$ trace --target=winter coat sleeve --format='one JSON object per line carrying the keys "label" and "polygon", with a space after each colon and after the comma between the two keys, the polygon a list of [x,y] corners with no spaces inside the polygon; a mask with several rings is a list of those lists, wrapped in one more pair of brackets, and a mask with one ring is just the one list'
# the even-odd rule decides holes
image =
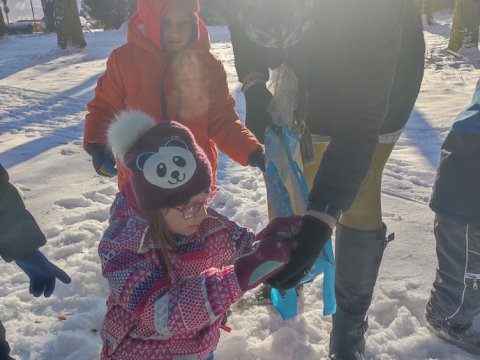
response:
{"label": "winter coat sleeve", "polygon": [[237,162],[243,165],[247,165],[248,158],[253,151],[261,146],[256,138],[241,122],[238,115],[235,110],[235,102],[228,89],[226,73],[222,65],[219,61],[215,60],[212,70],[212,74],[213,82],[211,92],[212,105],[209,110],[208,128],[209,136],[221,151]]}
{"label": "winter coat sleeve", "polygon": [[45,244],[46,240],[37,223],[29,211],[25,207],[23,200],[15,187],[10,183],[7,171],[0,164],[0,254],[5,261],[11,261],[19,257],[36,250]]}
{"label": "winter coat sleeve", "polygon": [[[108,281],[115,301],[126,310],[133,314],[138,321],[160,334],[164,340],[176,334],[201,329],[214,322],[224,314],[231,304],[240,299],[242,293],[232,264],[221,269],[213,268],[207,269],[198,275],[174,281],[169,280],[163,270],[159,268],[144,254],[118,248],[118,240],[110,242],[102,240],[99,251],[102,262],[103,275]],[[132,226],[125,223],[126,228],[131,230]],[[123,228],[122,224],[117,224],[118,228]],[[127,235],[124,231],[122,236]]]}
{"label": "winter coat sleeve", "polygon": [[436,213],[464,223],[480,223],[480,83],[479,81],[473,103],[458,116],[442,146],[439,164],[437,170],[430,206]]}
{"label": "winter coat sleeve", "polygon": [[241,26],[235,18],[229,17],[229,30],[231,35],[231,39],[235,60],[235,66],[239,81],[242,83],[247,76],[254,73],[258,75],[266,81],[269,79],[269,69],[268,50],[248,38],[246,34],[242,31]]}
{"label": "winter coat sleeve", "polygon": [[84,130],[84,149],[90,143],[106,143],[106,136],[108,127],[117,113],[124,109],[125,93],[121,67],[119,64],[119,56],[117,50],[113,50],[107,61],[107,65],[105,73],[99,78],[95,91],[95,96],[87,105],[88,112],[85,119]]}
{"label": "winter coat sleeve", "polygon": [[[324,40],[319,49],[326,54],[322,59],[324,70],[309,77],[309,88],[314,89],[317,85],[321,90],[310,95],[308,106],[309,122],[330,122],[331,141],[324,155],[309,196],[309,209],[316,209],[317,204],[327,202],[345,211],[351,207],[368,172],[378,140],[379,130],[386,117],[402,43],[402,35],[408,6],[413,5],[411,1],[388,1],[368,0],[364,2],[354,2],[343,0],[327,1],[324,17],[325,21],[318,25],[317,33],[312,32],[309,36],[316,36]],[[423,57],[421,52],[419,66],[423,66]],[[423,37],[421,31],[414,36]],[[413,50],[405,47],[407,53]],[[309,43],[313,44],[316,40],[312,39]],[[316,132],[310,125],[311,132]]]}

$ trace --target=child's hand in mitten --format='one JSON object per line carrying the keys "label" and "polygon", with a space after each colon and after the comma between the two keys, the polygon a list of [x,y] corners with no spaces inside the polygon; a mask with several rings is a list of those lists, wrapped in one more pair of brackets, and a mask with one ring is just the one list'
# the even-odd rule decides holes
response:
{"label": "child's hand in mitten", "polygon": [[259,285],[282,269],[289,259],[289,250],[284,236],[272,234],[258,241],[254,250],[238,258],[233,266],[238,279],[240,287],[244,292],[253,288]]}

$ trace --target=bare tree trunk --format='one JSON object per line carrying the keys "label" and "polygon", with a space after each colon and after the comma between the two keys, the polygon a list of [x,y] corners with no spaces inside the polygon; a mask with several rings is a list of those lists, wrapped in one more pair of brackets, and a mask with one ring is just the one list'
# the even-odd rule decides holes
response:
{"label": "bare tree trunk", "polygon": [[42,7],[44,14],[44,20],[46,28],[45,27],[45,32],[50,33],[50,32],[54,32],[56,31],[55,22],[54,5],[54,0],[41,0]]}
{"label": "bare tree trunk", "polygon": [[55,0],[55,5],[54,9],[55,15],[55,21],[57,32],[57,41],[58,45],[61,49],[65,49],[69,44],[78,48],[84,48],[86,45],[80,21],[78,9],[76,0]]}
{"label": "bare tree trunk", "polygon": [[456,0],[455,13],[452,26],[452,31],[448,48],[449,49],[456,52],[464,47],[469,48],[473,47],[478,49],[479,33],[480,20],[479,17],[479,7],[478,0]]}
{"label": "bare tree trunk", "polygon": [[6,28],[5,21],[4,21],[2,9],[0,7],[0,38],[4,36],[6,32]]}
{"label": "bare tree trunk", "polygon": [[428,25],[432,25],[434,24],[433,11],[433,0],[425,0],[425,9],[426,21]]}

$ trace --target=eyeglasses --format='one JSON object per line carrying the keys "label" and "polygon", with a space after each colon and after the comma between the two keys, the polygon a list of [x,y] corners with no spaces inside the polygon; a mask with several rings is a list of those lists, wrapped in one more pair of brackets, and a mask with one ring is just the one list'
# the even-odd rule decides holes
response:
{"label": "eyeglasses", "polygon": [[214,198],[218,191],[218,187],[214,187],[210,192],[205,198],[203,201],[196,202],[190,205],[181,208],[177,207],[174,208],[182,213],[183,217],[186,221],[192,218],[196,215],[198,214],[201,209],[206,209],[212,203]]}

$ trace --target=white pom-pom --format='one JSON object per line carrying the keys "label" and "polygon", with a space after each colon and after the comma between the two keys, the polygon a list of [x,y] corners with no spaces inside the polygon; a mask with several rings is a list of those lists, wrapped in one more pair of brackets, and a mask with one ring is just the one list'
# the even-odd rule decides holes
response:
{"label": "white pom-pom", "polygon": [[156,123],[151,117],[144,113],[139,111],[126,111],[119,114],[109,128],[107,133],[108,143],[113,153],[123,162],[126,154],[139,138],[154,126]]}

